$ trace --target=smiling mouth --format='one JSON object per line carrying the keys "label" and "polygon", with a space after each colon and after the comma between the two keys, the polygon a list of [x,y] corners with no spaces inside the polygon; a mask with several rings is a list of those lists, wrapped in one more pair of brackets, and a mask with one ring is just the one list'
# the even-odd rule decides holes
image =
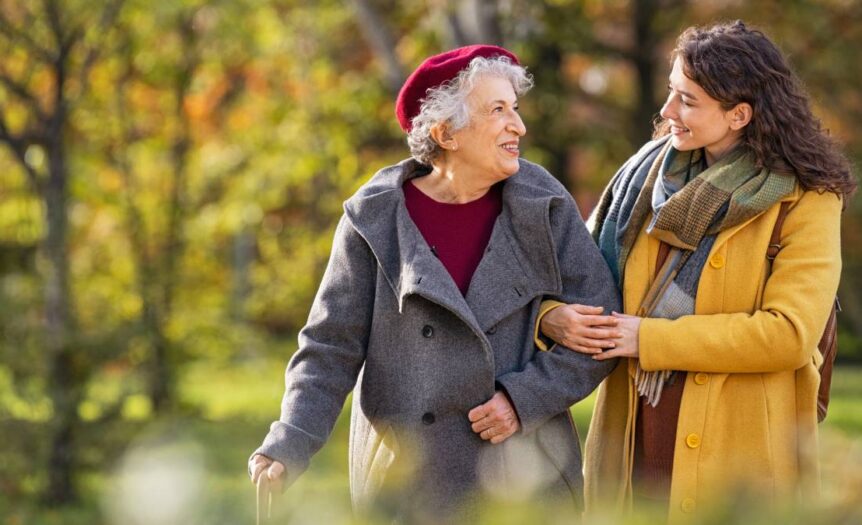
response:
{"label": "smiling mouth", "polygon": [[678,134],[685,133],[690,131],[689,129],[681,126],[674,125],[672,124],[670,129],[672,134]]}
{"label": "smiling mouth", "polygon": [[505,144],[500,144],[502,145],[498,146],[508,153],[515,155],[519,155],[519,145],[516,143],[507,143]]}

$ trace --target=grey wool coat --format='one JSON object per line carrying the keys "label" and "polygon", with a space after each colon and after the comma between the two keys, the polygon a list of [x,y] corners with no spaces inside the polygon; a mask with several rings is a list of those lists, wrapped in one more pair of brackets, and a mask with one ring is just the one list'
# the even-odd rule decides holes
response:
{"label": "grey wool coat", "polygon": [[[355,508],[373,507],[410,521],[438,520],[447,513],[475,507],[470,503],[488,495],[509,500],[560,496],[580,507],[583,484],[578,436],[567,408],[591,393],[614,366],[558,346],[545,353],[534,347],[533,331],[541,301],[547,298],[620,310],[618,291],[601,254],[587,231],[574,202],[563,186],[540,166],[521,160],[519,171],[504,182],[503,207],[465,298],[427,244],[405,208],[402,186],[407,179],[428,173],[418,162],[407,160],[380,171],[348,200],[335,234],[331,256],[307,323],[299,335],[299,348],[287,367],[281,413],[257,452],[286,464],[288,485],[307,468],[310,458],[326,442],[347,395],[354,390],[349,453],[351,493]],[[503,388],[513,403],[523,428],[499,446],[484,441],[472,431],[467,412],[488,400]]]}

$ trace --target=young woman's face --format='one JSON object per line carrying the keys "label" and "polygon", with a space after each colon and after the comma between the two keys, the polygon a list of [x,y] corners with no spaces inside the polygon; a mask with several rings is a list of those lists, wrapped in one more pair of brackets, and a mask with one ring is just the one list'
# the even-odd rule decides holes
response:
{"label": "young woman's face", "polygon": [[711,164],[738,143],[742,135],[742,129],[734,122],[735,114],[733,109],[727,111],[723,109],[718,101],[707,94],[701,86],[684,74],[682,60],[677,56],[669,78],[669,91],[667,100],[661,109],[660,115],[669,122],[672,138],[672,144],[678,151],[689,151],[701,148],[705,149],[707,163]]}

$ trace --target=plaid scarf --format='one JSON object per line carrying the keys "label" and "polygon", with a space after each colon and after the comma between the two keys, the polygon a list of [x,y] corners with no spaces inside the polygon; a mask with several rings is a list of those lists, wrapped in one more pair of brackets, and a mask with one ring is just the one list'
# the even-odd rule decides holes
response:
{"label": "plaid scarf", "polygon": [[[673,148],[668,136],[646,145],[621,168],[610,182],[590,220],[591,230],[621,289],[623,285],[626,261],[633,245],[645,222],[650,219],[646,229],[648,234],[670,245],[671,249],[637,312],[639,316],[673,319],[694,313],[697,288],[702,270],[718,233],[755,217],[792,192],[795,186],[795,178],[755,167],[752,156],[741,146],[730,152],[707,168],[702,150],[680,152]],[[645,372],[638,363],[634,381],[638,391],[653,407],[659,403],[663,386],[672,377],[672,370]]]}

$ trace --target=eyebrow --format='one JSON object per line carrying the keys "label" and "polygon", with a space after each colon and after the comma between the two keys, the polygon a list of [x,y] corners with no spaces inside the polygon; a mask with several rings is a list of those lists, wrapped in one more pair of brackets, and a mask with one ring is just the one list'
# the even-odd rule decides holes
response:
{"label": "eyebrow", "polygon": [[697,97],[690,93],[682,90],[677,90],[678,92],[679,93],[693,100],[698,100]]}
{"label": "eyebrow", "polygon": [[[695,101],[697,101],[698,100],[696,96],[686,91],[677,89],[676,91],[684,96],[685,96]],[[668,84],[672,89],[672,84],[669,80]]]}
{"label": "eyebrow", "polygon": [[505,104],[517,105],[518,103],[518,99],[516,99],[512,102],[509,102],[505,100],[501,99],[496,99],[498,100],[491,101],[488,105],[489,107],[498,104],[507,105]]}

